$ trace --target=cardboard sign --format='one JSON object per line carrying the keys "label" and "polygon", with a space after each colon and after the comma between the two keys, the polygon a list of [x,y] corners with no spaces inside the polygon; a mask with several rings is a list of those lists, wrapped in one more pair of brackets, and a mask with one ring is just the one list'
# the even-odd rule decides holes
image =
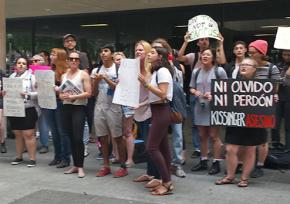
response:
{"label": "cardboard sign", "polygon": [[278,28],[275,41],[274,46],[274,48],[281,49],[290,50],[290,27],[278,27]]}
{"label": "cardboard sign", "polygon": [[132,107],[138,107],[139,105],[140,83],[138,80],[138,75],[140,72],[140,59],[122,59],[121,62],[119,70],[119,81],[116,87],[114,94],[113,103]]}
{"label": "cardboard sign", "polygon": [[38,98],[38,103],[41,108],[52,109],[56,109],[57,107],[56,100],[56,96],[54,88],[55,82],[55,73],[51,70],[36,70],[35,75],[37,84]]}
{"label": "cardboard sign", "polygon": [[6,93],[3,98],[3,102],[4,116],[17,117],[25,117],[25,109],[24,100],[22,96],[21,97],[21,93],[23,90],[23,79],[19,78],[3,78],[3,89]]}
{"label": "cardboard sign", "polygon": [[211,116],[210,120],[212,125],[231,126],[239,127],[260,128],[274,128],[276,123],[275,112],[276,104],[274,101],[275,88],[275,84],[273,80],[241,80],[228,79],[224,80],[213,80],[211,87],[212,98],[211,105]]}
{"label": "cardboard sign", "polygon": [[206,15],[199,15],[195,17],[194,17],[188,21],[188,31],[190,34],[190,39],[188,40],[189,42],[192,41],[202,38],[212,38],[219,39],[218,35],[219,33],[218,24],[210,17]]}

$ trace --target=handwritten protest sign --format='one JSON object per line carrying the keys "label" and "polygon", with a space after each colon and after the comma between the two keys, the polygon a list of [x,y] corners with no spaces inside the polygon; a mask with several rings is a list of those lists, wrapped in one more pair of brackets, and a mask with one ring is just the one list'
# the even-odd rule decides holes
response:
{"label": "handwritten protest sign", "polygon": [[4,116],[19,117],[25,117],[25,109],[24,100],[21,95],[21,93],[23,90],[23,79],[17,78],[3,78],[3,89],[6,93],[3,98],[3,102]]}
{"label": "handwritten protest sign", "polygon": [[219,33],[218,24],[210,17],[206,15],[199,15],[194,17],[188,21],[188,31],[190,34],[190,38],[188,41],[188,42],[196,40],[202,38],[212,38],[219,39],[218,35]]}
{"label": "handwritten protest sign", "polygon": [[279,49],[283,49],[290,50],[290,27],[278,27],[278,28],[275,41],[274,46],[275,48]]}
{"label": "handwritten protest sign", "polygon": [[38,103],[41,108],[52,109],[56,109],[57,106],[56,101],[56,95],[54,90],[55,80],[55,75],[53,71],[49,70],[45,70],[39,71],[41,70],[36,70],[35,75],[37,84],[38,98]]}
{"label": "handwritten protest sign", "polygon": [[138,59],[122,59],[121,64],[119,70],[119,81],[116,87],[114,94],[113,103],[132,107],[138,107],[139,103],[140,83],[138,80],[138,75],[140,72],[140,60]]}
{"label": "handwritten protest sign", "polygon": [[275,128],[275,101],[274,103],[275,86],[274,81],[270,80],[237,80],[229,79],[227,80],[213,80],[211,88],[212,97],[211,106],[211,125],[233,126],[240,127],[265,128]]}

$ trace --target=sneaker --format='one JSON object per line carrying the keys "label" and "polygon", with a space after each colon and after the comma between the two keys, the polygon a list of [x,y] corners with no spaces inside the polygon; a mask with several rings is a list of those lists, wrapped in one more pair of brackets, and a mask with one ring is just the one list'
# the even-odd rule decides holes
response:
{"label": "sneaker", "polygon": [[191,158],[198,158],[202,155],[201,154],[200,150],[196,150],[192,153]]}
{"label": "sneaker", "polygon": [[41,154],[44,154],[49,152],[48,147],[44,146],[42,146],[39,150],[40,155]]}
{"label": "sneaker", "polygon": [[35,167],[36,165],[36,161],[34,160],[30,160],[27,165],[27,167]]}
{"label": "sneaker", "polygon": [[199,163],[191,168],[191,171],[198,171],[207,170],[208,168],[208,160],[201,160]]}
{"label": "sneaker", "polygon": [[129,162],[127,161],[125,164],[127,168],[130,168],[134,166],[135,164],[133,161]]}
{"label": "sneaker", "polygon": [[113,177],[114,175],[114,179],[115,178],[123,177],[128,175],[128,171],[127,168],[120,168],[115,172],[114,173]]}
{"label": "sneaker", "polygon": [[23,161],[22,157],[21,159],[19,158],[17,158],[11,162],[11,165],[17,165],[23,162]]}
{"label": "sneaker", "polygon": [[58,168],[64,168],[69,166],[70,164],[70,162],[68,161],[62,161],[55,167]]}
{"label": "sneaker", "polygon": [[220,162],[218,161],[214,161],[216,162],[213,162],[211,167],[210,168],[208,173],[209,175],[213,175],[219,173],[220,171]]}
{"label": "sneaker", "polygon": [[53,159],[55,160],[53,160],[47,165],[52,166],[54,166],[59,164],[60,163],[62,162],[59,160]]}
{"label": "sneaker", "polygon": [[6,142],[2,143],[1,142],[0,149],[1,153],[7,153],[7,149],[5,143]]}
{"label": "sneaker", "polygon": [[97,160],[103,160],[103,155],[100,151],[100,153],[98,153],[97,158]]}
{"label": "sneaker", "polygon": [[262,168],[264,167],[261,166],[256,166],[254,170],[252,171],[250,176],[252,177],[250,178],[258,178],[263,176],[264,174],[264,172]]}
{"label": "sneaker", "polygon": [[89,155],[88,146],[89,145],[85,145],[84,148],[84,157],[87,157]]}
{"label": "sneaker", "polygon": [[175,176],[182,178],[185,178],[186,176],[186,174],[180,165],[177,165],[176,168],[175,172]]}
{"label": "sneaker", "polygon": [[111,173],[111,171],[110,167],[105,167],[101,168],[96,174],[96,177],[103,177]]}

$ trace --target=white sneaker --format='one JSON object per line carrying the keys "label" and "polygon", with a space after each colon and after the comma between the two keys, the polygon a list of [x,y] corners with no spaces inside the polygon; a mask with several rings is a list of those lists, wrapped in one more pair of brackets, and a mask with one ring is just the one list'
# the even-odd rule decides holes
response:
{"label": "white sneaker", "polygon": [[84,148],[84,157],[87,157],[89,155],[88,146],[89,145],[85,145]]}
{"label": "white sneaker", "polygon": [[180,165],[177,165],[176,168],[175,174],[177,177],[184,178],[186,177],[186,174]]}

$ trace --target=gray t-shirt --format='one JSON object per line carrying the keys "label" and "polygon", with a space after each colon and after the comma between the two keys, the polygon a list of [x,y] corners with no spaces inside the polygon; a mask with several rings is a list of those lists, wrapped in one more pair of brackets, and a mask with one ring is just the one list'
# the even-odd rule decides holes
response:
{"label": "gray t-shirt", "polygon": [[[215,79],[217,78],[215,74],[215,69],[214,67],[209,70],[200,69],[196,82],[195,81],[195,73],[196,75],[198,69],[196,69],[192,72],[191,81],[189,86],[199,91],[203,94],[207,92],[211,92],[211,79]],[[194,117],[195,125],[204,126],[209,126],[210,124],[210,102],[202,97],[198,97],[195,104],[194,111]],[[218,72],[219,79],[227,79],[227,75],[225,71],[222,67],[218,67],[217,74]]]}

